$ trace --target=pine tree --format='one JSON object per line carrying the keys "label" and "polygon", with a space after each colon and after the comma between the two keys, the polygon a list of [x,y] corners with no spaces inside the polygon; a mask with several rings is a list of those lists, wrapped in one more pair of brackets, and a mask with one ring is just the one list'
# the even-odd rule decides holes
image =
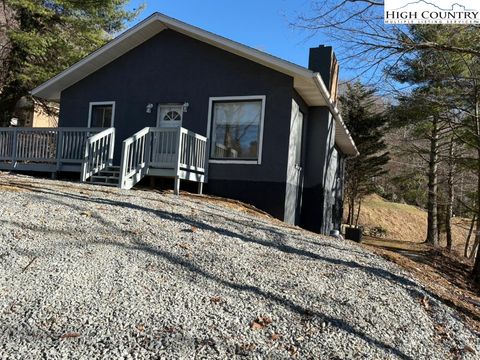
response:
{"label": "pine tree", "polygon": [[138,14],[139,10],[133,11],[125,11],[125,5],[129,0],[0,0],[0,43],[2,50],[0,57],[0,120],[0,126],[8,123],[18,100],[28,94],[30,90],[58,73],[104,44],[116,33],[124,27],[125,22],[131,20]]}
{"label": "pine tree", "polygon": [[389,157],[383,137],[383,128],[387,122],[387,118],[381,109],[379,109],[376,103],[375,90],[369,89],[357,81],[355,84],[347,84],[345,95],[340,96],[340,104],[342,116],[360,153],[358,157],[348,160],[346,166],[346,177],[345,190],[348,206],[348,223],[353,226],[355,213],[355,204],[358,204],[357,214],[355,224],[358,225],[358,216],[361,206],[361,200],[367,195],[375,191],[375,177],[379,176],[385,173],[383,166],[389,161]]}

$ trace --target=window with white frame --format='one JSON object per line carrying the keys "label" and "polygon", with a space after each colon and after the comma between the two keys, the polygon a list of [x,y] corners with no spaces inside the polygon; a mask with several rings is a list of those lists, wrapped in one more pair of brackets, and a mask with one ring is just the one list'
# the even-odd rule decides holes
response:
{"label": "window with white frame", "polygon": [[113,127],[114,123],[115,102],[91,102],[89,112],[89,122],[88,120],[89,127],[96,128],[106,128]]}
{"label": "window with white frame", "polygon": [[264,111],[264,97],[240,97],[236,98],[215,98],[211,100],[211,154],[210,158],[213,160],[226,160],[230,161],[241,160],[259,163],[261,155],[262,134]]}

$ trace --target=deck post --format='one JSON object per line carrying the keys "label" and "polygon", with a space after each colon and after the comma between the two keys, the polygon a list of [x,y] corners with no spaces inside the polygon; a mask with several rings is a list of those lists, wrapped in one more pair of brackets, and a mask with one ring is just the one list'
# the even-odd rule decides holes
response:
{"label": "deck post", "polygon": [[12,150],[12,168],[13,170],[16,166],[17,158],[17,144],[18,130],[15,128],[13,131]]}
{"label": "deck post", "polygon": [[[56,152],[56,157],[57,163],[56,161],[57,171],[59,171],[60,170],[62,154],[63,152],[63,133],[62,129],[58,129],[57,135]],[[54,178],[53,178],[53,174],[51,179],[56,179]]]}
{"label": "deck post", "polygon": [[175,176],[174,181],[174,193],[175,195],[179,195],[180,187],[180,178],[179,176]]}
{"label": "deck post", "polygon": [[203,182],[199,181],[201,182],[198,182],[198,194],[202,195],[203,193]]}

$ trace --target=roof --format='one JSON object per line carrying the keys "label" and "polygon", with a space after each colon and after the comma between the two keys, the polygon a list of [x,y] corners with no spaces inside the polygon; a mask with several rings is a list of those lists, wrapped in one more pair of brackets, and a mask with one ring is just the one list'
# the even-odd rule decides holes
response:
{"label": "roof", "polygon": [[61,92],[139,45],[162,31],[166,29],[170,29],[260,64],[290,76],[294,79],[294,87],[309,106],[328,106],[336,121],[335,143],[346,154],[352,156],[359,155],[355,144],[343,122],[335,104],[331,101],[329,92],[319,73],[314,72],[306,68],[287,61],[204,30],[159,13],[155,13],[150,16],[81,60],[31,91],[32,95],[52,101],[59,101]]}

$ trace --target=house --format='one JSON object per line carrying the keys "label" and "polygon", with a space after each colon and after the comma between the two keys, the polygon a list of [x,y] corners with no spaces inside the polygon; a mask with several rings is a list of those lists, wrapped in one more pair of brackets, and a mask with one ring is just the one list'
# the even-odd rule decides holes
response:
{"label": "house", "polygon": [[59,127],[57,131],[41,134],[37,132],[35,165],[31,160],[33,155],[25,155],[34,136],[30,133],[6,134],[2,151],[2,134],[0,130],[0,159],[4,160],[3,168],[30,169],[47,159],[50,171],[80,171],[82,179],[130,188],[145,176],[172,177],[177,194],[181,180],[195,181],[209,193],[247,202],[291,224],[298,224],[313,231],[327,233],[333,228],[339,228],[342,209],[344,159],[357,155],[357,149],[336,108],[336,93],[338,78],[338,65],[331,47],[310,48],[309,68],[305,68],[161,14],[156,13],[32,91],[33,96],[60,103]]}
{"label": "house", "polygon": [[58,104],[52,102],[45,106],[43,106],[34,99],[24,96],[16,104],[12,120],[10,122],[10,126],[37,127],[41,128],[48,127],[58,127]]}

